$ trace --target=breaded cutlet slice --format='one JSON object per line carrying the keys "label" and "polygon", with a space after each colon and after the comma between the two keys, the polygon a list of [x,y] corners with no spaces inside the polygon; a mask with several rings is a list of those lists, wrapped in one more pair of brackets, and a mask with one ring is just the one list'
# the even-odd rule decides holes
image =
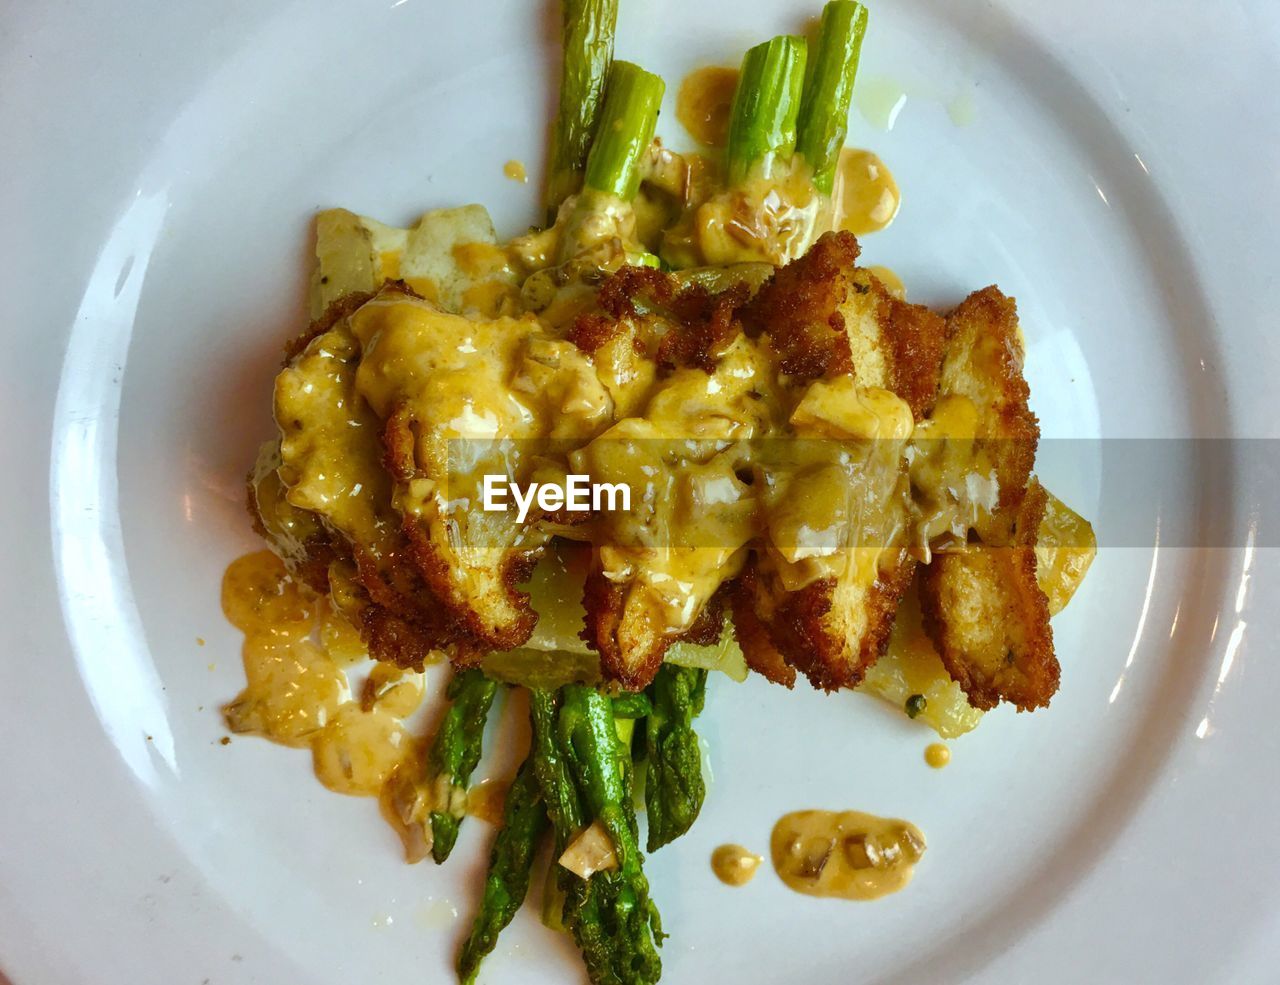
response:
{"label": "breaded cutlet slice", "polygon": [[[776,369],[766,346],[745,337],[737,314],[752,292],[749,284],[733,280],[718,292],[650,268],[624,267],[600,285],[597,310],[585,312],[573,325],[568,338],[595,357],[597,373],[636,378],[622,360],[640,351],[651,372],[642,399],[613,398],[625,411],[612,427],[569,456],[574,470],[601,482],[626,485],[636,493],[626,513],[602,512],[564,536],[585,536],[594,543],[584,588],[584,642],[599,654],[603,676],[629,689],[643,688],[653,679],[669,646],[679,641],[715,643],[722,629],[720,588],[740,572],[753,531],[751,491],[735,473],[749,464],[745,445],[785,421],[785,401],[777,397]],[[607,348],[620,342],[622,349],[611,354]]]}
{"label": "breaded cutlet slice", "polygon": [[[852,478],[878,505],[870,518],[857,511],[849,521],[892,532],[882,544],[867,530],[850,530],[844,540],[845,563],[837,576],[807,580],[800,574],[803,563],[790,560],[769,544],[756,550],[732,597],[739,641],[750,666],[772,680],[791,686],[796,669],[825,690],[856,686],[885,649],[899,601],[910,583],[915,564],[901,540],[908,503],[894,494],[903,460],[884,453],[870,457],[868,469]],[[750,329],[766,334],[779,355],[782,368],[797,379],[827,381],[852,376],[860,387],[890,391],[907,404],[914,420],[922,419],[934,403],[946,333],[945,321],[929,309],[894,298],[872,274],[854,267],[859,246],[849,233],[828,233],[804,257],[781,269],[747,307],[743,319]],[[798,498],[807,495],[805,478],[799,479],[793,492]]]}
{"label": "breaded cutlet slice", "polygon": [[870,271],[855,266],[860,251],[856,238],[848,232],[825,233],[805,256],[778,270],[740,314],[750,334],[767,333],[784,372],[802,380],[852,373],[861,386],[888,389],[906,401],[918,421],[930,411],[937,393],[947,331],[945,320],[925,306],[911,304],[890,294]]}
{"label": "breaded cutlet slice", "polygon": [[1034,464],[1039,431],[1037,419],[1029,407],[1029,388],[1023,375],[1024,354],[1015,301],[993,285],[970,294],[947,318],[947,338],[938,391],[941,395],[965,397],[974,404],[979,424],[976,442],[994,463],[999,489],[999,509],[1016,511],[1027,485]]}
{"label": "breaded cutlet slice", "polygon": [[538,518],[520,520],[513,510],[477,510],[485,475],[504,474],[523,484],[538,462],[540,441],[570,438],[604,427],[613,406],[589,359],[572,343],[554,335],[532,317],[471,319],[448,312],[420,298],[385,289],[350,315],[351,332],[362,348],[355,389],[379,419],[383,448],[382,465],[391,480],[393,500],[410,558],[435,599],[489,649],[507,650],[525,643],[538,619],[519,583],[527,578],[551,535]]}
{"label": "breaded cutlet slice", "polygon": [[1037,583],[1035,543],[1047,500],[1045,490],[1034,479],[1026,490],[1003,546],[974,542],[964,551],[937,554],[922,572],[919,589],[924,628],[933,641],[949,674],[960,684],[974,708],[989,709],[1004,699],[1024,711],[1046,706],[1059,685],[1060,667],[1054,651],[1047,598]]}
{"label": "breaded cutlet slice", "polygon": [[1038,483],[1027,484],[1035,457],[1039,426],[1028,405],[1029,389],[1022,373],[1023,350],[1015,302],[992,285],[967,297],[948,318],[949,337],[941,377],[941,395],[967,398],[975,408],[974,461],[989,463],[999,487],[994,508],[976,512],[966,545],[953,552],[935,553],[919,579],[924,626],[952,677],[960,684],[975,707],[986,709],[1005,699],[1024,711],[1046,705],[1058,687],[1059,667],[1053,648],[1047,601],[1036,580],[1035,538],[1045,511],[1046,493]]}
{"label": "breaded cutlet slice", "polygon": [[[281,433],[274,483],[251,482],[251,511],[268,532],[283,511],[310,518],[317,531],[307,535],[301,567],[316,590],[330,589],[332,563],[341,564],[358,587],[349,615],[359,623],[364,641],[374,658],[421,669],[434,650],[448,650],[455,658],[472,659],[481,645],[425,585],[411,558],[408,540],[402,536],[391,498],[391,483],[383,468],[379,421],[357,393],[354,384],[361,351],[351,332],[349,317],[374,296],[352,293],[334,302],[305,334],[287,346],[285,363],[274,384],[274,414]],[[392,284],[383,289],[413,295],[403,284]]]}
{"label": "breaded cutlet slice", "polygon": [[773,557],[756,555],[735,588],[734,608],[737,637],[749,667],[773,681],[791,687],[797,671],[806,675],[814,687],[829,691],[858,685],[887,647],[898,605],[910,584],[916,563],[904,549],[893,549],[887,563],[851,563],[845,576],[819,579],[793,591],[783,590]]}

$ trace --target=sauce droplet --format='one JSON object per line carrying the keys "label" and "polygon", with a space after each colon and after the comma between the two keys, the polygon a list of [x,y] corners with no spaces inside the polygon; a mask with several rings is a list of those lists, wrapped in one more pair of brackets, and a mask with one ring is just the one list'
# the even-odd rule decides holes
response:
{"label": "sauce droplet", "polygon": [[526,183],[528,179],[525,165],[521,161],[512,159],[506,162],[503,167],[503,174],[509,179],[521,183]]}
{"label": "sauce droplet", "polygon": [[935,769],[940,769],[946,766],[950,762],[951,756],[950,750],[948,746],[942,743],[932,743],[926,749],[924,754],[926,763],[931,767]]}
{"label": "sauce droplet", "polygon": [[856,811],[840,812],[810,810],[788,813],[776,823],[771,836],[771,855],[775,870],[789,888],[808,895],[861,900],[875,899],[902,890],[909,882],[926,846],[924,836],[917,827],[903,820],[879,817]]}
{"label": "sauce droplet", "polygon": [[890,294],[901,300],[906,299],[906,290],[903,282],[896,272],[885,266],[874,265],[867,268],[872,275],[876,277]]}
{"label": "sauce droplet", "polygon": [[712,852],[711,863],[714,874],[725,884],[738,887],[751,882],[764,858],[737,844],[726,844],[718,847]]}
{"label": "sauce droplet", "polygon": [[834,227],[862,235],[883,229],[892,222],[900,207],[900,192],[891,172],[881,159],[870,151],[846,147],[841,153],[833,190]]}
{"label": "sauce droplet", "polygon": [[377,797],[390,778],[402,769],[415,766],[415,746],[401,719],[415,709],[422,699],[423,674],[381,664],[374,665],[358,700],[353,700],[345,668],[368,656],[358,633],[339,610],[292,577],[281,560],[269,551],[259,551],[233,561],[224,575],[222,599],[225,615],[245,633],[243,656],[247,687],[223,709],[225,722],[233,733],[254,733],[281,744],[311,748],[316,776],[327,788],[344,794]]}
{"label": "sauce droplet", "polygon": [[501,826],[506,798],[510,784],[500,780],[484,780],[470,789],[467,796],[467,813],[496,826]]}
{"label": "sauce droplet", "polygon": [[732,102],[739,75],[738,69],[710,66],[692,71],[682,82],[677,97],[677,118],[694,139],[705,146],[721,147],[726,144]]}
{"label": "sauce droplet", "polygon": [[865,119],[874,127],[886,132],[892,130],[901,111],[907,103],[908,95],[905,85],[898,81],[887,77],[859,80],[854,92],[854,101]]}

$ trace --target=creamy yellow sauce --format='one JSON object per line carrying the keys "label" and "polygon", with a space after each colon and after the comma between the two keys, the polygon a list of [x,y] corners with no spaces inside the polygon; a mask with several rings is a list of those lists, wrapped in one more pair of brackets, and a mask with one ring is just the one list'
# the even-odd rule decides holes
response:
{"label": "creamy yellow sauce", "polygon": [[739,887],[747,884],[753,879],[764,858],[737,844],[726,844],[717,847],[713,852],[711,858],[712,870],[720,881],[730,886]]}
{"label": "creamy yellow sauce", "polygon": [[524,163],[518,160],[513,159],[507,161],[503,167],[503,172],[504,176],[513,181],[521,183],[527,183],[528,177]]}
{"label": "creamy yellow sauce", "polygon": [[375,665],[358,697],[354,699],[345,668],[366,656],[356,631],[331,606],[295,582],[280,559],[264,549],[231,562],[223,578],[222,605],[227,618],[245,634],[243,654],[247,687],[222,710],[231,732],[257,734],[283,745],[310,747],[316,776],[329,789],[356,796],[378,796],[387,780],[416,759],[415,744],[401,720],[416,709],[424,693],[421,674]]}
{"label": "creamy yellow sauce", "polygon": [[506,781],[492,780],[485,780],[471,788],[467,794],[466,813],[496,826],[501,825],[506,798],[510,785]]}
{"label": "creamy yellow sauce", "polygon": [[[882,573],[898,562],[912,523],[900,463],[916,427],[909,406],[891,391],[841,376],[793,386],[782,379],[768,340],[738,336],[712,369],[679,368],[662,377],[625,334],[590,355],[533,317],[465,318],[393,292],[371,300],[306,351],[277,382],[277,417],[285,431],[280,472],[289,504],[318,504],[329,521],[379,557],[400,513],[421,521],[468,600],[501,613],[509,604],[499,562],[504,550],[538,548],[554,534],[592,542],[605,577],[623,587],[628,621],[650,635],[674,635],[688,629],[719,586],[742,568],[750,542],[763,544],[762,573],[791,592],[821,578],[837,578],[845,610],[862,611],[856,596],[871,591]],[[564,528],[519,524],[513,514],[476,510],[483,474],[505,474],[524,484],[536,468],[539,482],[559,483],[569,470],[630,489],[631,510],[599,513],[581,525]],[[400,451],[412,474],[389,485],[383,463],[382,421],[399,416],[408,444]],[[483,277],[502,267],[507,256],[490,244],[455,246],[457,266]],[[756,461],[747,440],[796,437],[774,461]],[[573,450],[558,458],[529,454],[526,439],[564,439]],[[912,480],[945,486],[949,474],[925,474],[923,461]],[[741,476],[754,468],[765,481],[749,486]]]}
{"label": "creamy yellow sauce", "polygon": [[722,147],[726,145],[732,103],[740,72],[736,68],[709,66],[697,69],[687,75],[679,88],[676,111],[678,120],[695,140],[707,147]]}
{"label": "creamy yellow sauce", "polygon": [[892,173],[880,158],[871,151],[844,147],[841,152],[833,189],[833,228],[846,230],[860,236],[883,229],[893,221],[900,207],[900,192]]}
{"label": "creamy yellow sauce", "polygon": [[886,266],[873,265],[866,268],[886,289],[891,295],[902,300],[906,300],[906,288],[900,276],[894,271]]}
{"label": "creamy yellow sauce", "polygon": [[925,748],[924,758],[927,764],[934,769],[940,769],[946,766],[950,762],[951,754],[949,747],[942,743],[933,743]]}
{"label": "creamy yellow sauce", "polygon": [[807,895],[862,900],[871,900],[899,891],[909,883],[926,846],[923,834],[909,822],[853,811],[805,810],[784,815],[775,825],[771,837],[771,855],[775,870],[789,888]]}
{"label": "creamy yellow sauce", "polygon": [[702,263],[713,265],[750,262],[767,262],[779,266],[800,257],[824,230],[831,228],[831,202],[813,187],[810,169],[801,158],[787,162],[764,162],[736,186],[713,196],[692,213]]}

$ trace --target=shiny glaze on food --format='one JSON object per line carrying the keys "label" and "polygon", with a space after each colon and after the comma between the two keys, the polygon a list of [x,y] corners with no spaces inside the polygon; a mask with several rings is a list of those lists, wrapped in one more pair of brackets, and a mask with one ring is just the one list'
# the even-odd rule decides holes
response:
{"label": "shiny glaze on food", "polygon": [[862,900],[871,900],[899,891],[909,883],[926,846],[923,834],[909,822],[853,811],[804,810],[787,814],[775,824],[771,838],[771,855],[775,870],[789,888],[807,895]]}

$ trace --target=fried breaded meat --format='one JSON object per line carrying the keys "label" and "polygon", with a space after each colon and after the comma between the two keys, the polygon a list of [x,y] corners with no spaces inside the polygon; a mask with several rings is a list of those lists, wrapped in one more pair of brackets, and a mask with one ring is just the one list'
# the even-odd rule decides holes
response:
{"label": "fried breaded meat", "polygon": [[[375,657],[418,667],[436,650],[461,664],[526,643],[538,619],[520,585],[554,536],[589,543],[591,561],[584,588],[585,643],[599,655],[602,675],[627,689],[646,686],[673,642],[718,640],[725,608],[750,667],[790,687],[799,672],[823,690],[855,686],[885,649],[899,602],[918,571],[926,626],[951,673],[979,708],[1004,698],[1025,709],[1045,704],[1058,682],[1045,598],[1035,583],[1035,534],[1045,497],[1029,480],[1037,432],[1021,370],[1021,345],[1013,302],[992,288],[976,293],[946,318],[893,296],[857,262],[855,237],[834,232],[762,283],[757,271],[718,273],[714,291],[700,278],[625,266],[558,316],[462,317],[396,283],[338,301],[290,351],[275,388],[279,446],[266,449],[253,478],[251,508],[276,549],[352,616]],[[484,475],[559,485],[572,473],[630,490],[630,509],[517,514],[479,509]]]}

